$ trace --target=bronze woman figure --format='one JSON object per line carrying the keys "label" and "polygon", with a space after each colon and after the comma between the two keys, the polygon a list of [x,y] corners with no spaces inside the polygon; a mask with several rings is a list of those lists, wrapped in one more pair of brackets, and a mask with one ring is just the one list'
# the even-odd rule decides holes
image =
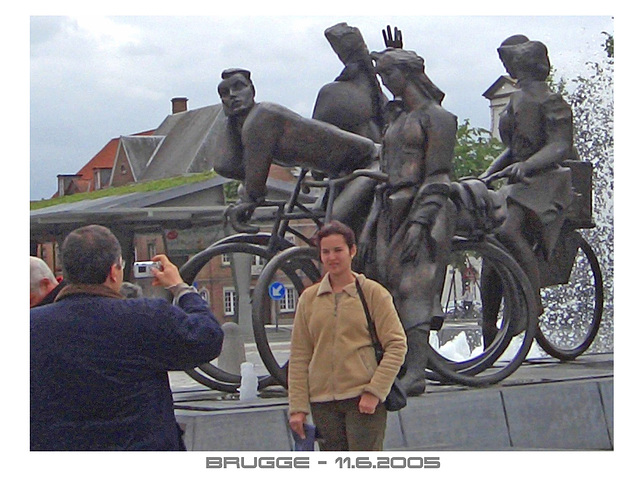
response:
{"label": "bronze woman figure", "polygon": [[[507,198],[507,219],[496,233],[497,238],[512,254],[526,273],[536,294],[541,312],[542,308],[540,300],[540,275],[537,258],[539,254],[546,258],[552,252],[572,198],[570,169],[561,166],[562,160],[577,159],[573,143],[573,125],[571,108],[560,95],[551,91],[546,80],[551,71],[546,46],[538,41],[532,41],[523,35],[515,35],[506,39],[497,50],[509,75],[517,80],[518,90],[512,95],[508,105],[500,118],[499,129],[502,140],[507,148],[480,177],[486,181],[501,177],[509,179],[501,190]],[[500,302],[501,288],[493,271],[485,268],[483,272],[483,330],[485,346],[493,340],[496,332],[495,322]]]}
{"label": "bronze woman figure", "polygon": [[389,175],[388,183],[380,189],[362,237],[370,254],[375,252],[376,276],[391,292],[407,335],[408,349],[402,381],[409,396],[424,392],[429,331],[442,317],[440,299],[455,220],[455,209],[449,199],[451,165],[456,138],[457,118],[440,106],[444,95],[425,74],[423,59],[414,52],[396,48],[389,48],[375,55],[376,69],[384,84],[395,97],[389,104],[390,110],[389,122],[384,134],[380,168]]}

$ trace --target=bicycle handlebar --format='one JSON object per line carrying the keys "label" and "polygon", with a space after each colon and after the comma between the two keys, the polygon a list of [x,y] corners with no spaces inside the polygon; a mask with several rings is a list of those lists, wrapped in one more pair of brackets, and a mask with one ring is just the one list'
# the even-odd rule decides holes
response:
{"label": "bicycle handlebar", "polygon": [[[254,234],[260,230],[258,226],[247,223],[256,207],[275,206],[282,207],[287,202],[279,201],[272,201],[264,200],[258,204],[252,203],[231,205],[225,212],[225,216],[232,226],[237,232]],[[338,186],[353,180],[359,177],[366,177],[371,178],[381,183],[388,181],[388,175],[378,170],[359,169],[345,176],[333,179],[323,180],[313,180],[303,179],[302,184],[309,187],[325,187]]]}
{"label": "bicycle handlebar", "polygon": [[255,204],[239,204],[234,205],[230,205],[224,212],[225,221],[229,221],[233,229],[237,232],[251,234],[255,234],[259,232],[259,227],[257,226],[246,223],[256,207]]}

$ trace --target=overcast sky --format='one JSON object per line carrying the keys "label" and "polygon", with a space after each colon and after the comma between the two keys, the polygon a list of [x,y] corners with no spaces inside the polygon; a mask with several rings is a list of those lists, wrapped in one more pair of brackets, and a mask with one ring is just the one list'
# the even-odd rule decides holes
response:
{"label": "overcast sky", "polygon": [[257,100],[279,103],[309,117],[319,88],[336,77],[342,66],[323,34],[325,28],[343,21],[360,29],[370,50],[382,50],[384,46],[380,30],[389,23],[403,30],[405,48],[415,51],[424,58],[429,76],[446,94],[443,105],[461,120],[469,118],[472,125],[488,128],[490,122],[488,102],[481,94],[505,71],[496,53],[497,46],[509,35],[521,33],[546,44],[558,76],[569,78],[588,72],[585,62],[602,58],[603,31],[614,33],[612,16],[425,16],[358,16],[342,14],[316,16],[113,16],[30,16],[30,199],[49,198],[56,190],[56,174],[74,174],[112,138],[156,128],[170,112],[170,99],[177,96],[188,97],[190,110],[219,102],[216,89],[222,69],[234,66],[250,69],[257,91]]}

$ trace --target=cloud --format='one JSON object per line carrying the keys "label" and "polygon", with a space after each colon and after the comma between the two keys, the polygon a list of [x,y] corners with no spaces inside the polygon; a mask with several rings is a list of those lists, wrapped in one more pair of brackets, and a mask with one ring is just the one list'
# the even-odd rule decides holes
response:
{"label": "cloud", "polygon": [[219,102],[216,89],[221,71],[233,65],[251,69],[256,86],[258,100],[279,103],[310,117],[318,90],[337,76],[343,67],[323,35],[325,28],[342,21],[359,27],[370,50],[384,50],[381,31],[387,24],[396,25],[403,30],[406,47],[424,57],[428,75],[446,94],[444,106],[461,119],[469,118],[474,125],[489,127],[488,102],[481,95],[504,70],[496,54],[496,48],[503,39],[514,33],[524,33],[547,44],[552,62],[561,76],[574,77],[587,60],[601,53],[602,30],[613,31],[613,22],[609,17],[395,16],[320,15],[310,16],[128,16],[102,17],[32,17],[30,22],[31,198],[48,197],[55,191],[56,174],[76,172],[112,138],[157,127],[170,111],[170,99],[176,96],[188,96],[190,109]]}

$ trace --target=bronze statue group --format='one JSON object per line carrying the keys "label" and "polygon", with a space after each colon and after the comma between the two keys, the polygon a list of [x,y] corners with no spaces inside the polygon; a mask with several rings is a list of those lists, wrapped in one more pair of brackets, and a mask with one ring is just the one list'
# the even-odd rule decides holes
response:
{"label": "bronze statue group", "polygon": [[[546,81],[551,69],[545,45],[521,35],[510,36],[497,48],[507,73],[517,82],[517,89],[500,118],[499,131],[506,150],[476,179],[469,179],[467,187],[452,180],[452,166],[458,118],[441,106],[445,94],[427,77],[423,57],[404,48],[400,31],[383,30],[386,50],[370,53],[358,29],[342,23],[326,29],[325,35],[345,67],[338,77],[320,90],[311,120],[282,106],[267,102],[255,103],[255,89],[248,69],[225,69],[218,90],[227,118],[225,141],[214,168],[219,174],[242,181],[241,197],[234,208],[245,221],[266,197],[266,181],[271,164],[302,167],[333,178],[362,168],[382,170],[389,178],[384,184],[363,177],[345,186],[333,206],[333,217],[352,228],[357,237],[357,269],[389,290],[405,333],[408,346],[401,381],[409,396],[424,392],[429,332],[442,323],[441,295],[453,236],[458,230],[489,229],[520,264],[531,283],[541,311],[540,280],[537,257],[551,254],[572,199],[570,170],[560,165],[565,159],[578,159],[573,144],[572,110],[559,94],[551,92]],[[483,333],[485,345],[493,339],[502,292],[490,268],[482,269]],[[499,177],[507,180],[497,192],[485,185]],[[381,90],[378,77],[393,96],[389,101]],[[489,221],[475,221],[482,213]]]}

